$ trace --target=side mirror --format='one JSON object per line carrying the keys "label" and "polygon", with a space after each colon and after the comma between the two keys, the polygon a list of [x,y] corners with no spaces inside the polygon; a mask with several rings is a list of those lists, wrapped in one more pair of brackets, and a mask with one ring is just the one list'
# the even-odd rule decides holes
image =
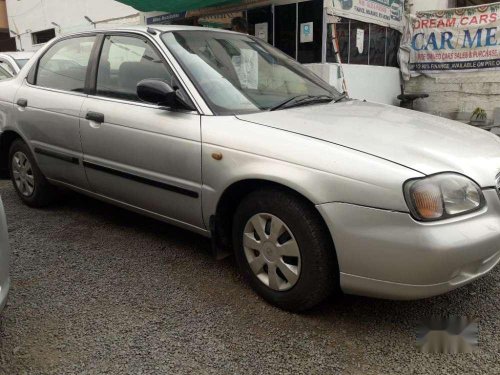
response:
{"label": "side mirror", "polygon": [[140,81],[137,85],[137,94],[140,99],[148,103],[170,107],[175,107],[177,103],[176,101],[177,97],[176,91],[170,85],[164,81],[156,79],[147,79]]}

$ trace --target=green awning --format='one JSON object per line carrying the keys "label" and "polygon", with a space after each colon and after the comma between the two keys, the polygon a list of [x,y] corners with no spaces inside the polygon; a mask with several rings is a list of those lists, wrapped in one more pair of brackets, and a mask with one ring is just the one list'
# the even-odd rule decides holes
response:
{"label": "green awning", "polygon": [[123,3],[143,12],[158,11],[162,11],[171,13],[180,12],[215,6],[231,4],[241,2],[241,0],[117,0],[122,3]]}

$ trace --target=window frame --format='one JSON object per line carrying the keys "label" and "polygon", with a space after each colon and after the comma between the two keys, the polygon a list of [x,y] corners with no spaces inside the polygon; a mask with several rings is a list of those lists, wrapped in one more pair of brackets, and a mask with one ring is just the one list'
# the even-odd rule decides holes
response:
{"label": "window frame", "polygon": [[[140,31],[91,31],[82,33],[69,35],[57,39],[48,43],[47,49],[36,59],[25,78],[26,83],[29,87],[71,95],[91,97],[109,101],[153,108],[165,108],[160,106],[144,102],[130,101],[115,98],[99,96],[95,95],[97,79],[97,74],[100,57],[106,36],[113,35],[140,37],[147,40],[158,55],[162,62],[172,73],[179,85],[186,94],[188,99],[195,110],[180,110],[189,113],[202,114],[203,106],[200,108],[199,100],[203,100],[197,91],[196,93],[200,99],[190,90],[186,89],[186,85],[175,68],[158,46],[157,41],[144,32]],[[57,44],[66,40],[93,36],[96,38],[89,60],[86,74],[84,92],[76,92],[40,86],[36,83],[40,61],[45,55],[49,51]],[[203,102],[208,110],[210,108]],[[181,66],[181,72],[184,72]]]}
{"label": "window frame", "polygon": [[[6,75],[5,79],[9,79],[14,77],[15,75],[10,72],[6,69],[2,67],[0,67],[1,71],[7,73],[7,77]],[[1,78],[0,80],[2,80]]]}
{"label": "window frame", "polygon": [[[57,37],[57,34],[55,28],[51,28],[47,29],[39,30],[35,32],[31,32],[31,37],[32,45],[36,46],[41,45],[42,45],[49,42],[53,39]],[[44,42],[43,41],[41,42],[38,41],[38,36],[43,33],[48,32],[50,32],[53,31],[54,36],[52,37],[48,40]]]}
{"label": "window frame", "polygon": [[[61,38],[50,44],[48,48],[38,57],[36,61],[31,68],[26,78],[26,82],[31,86],[40,89],[59,92],[74,95],[84,96],[88,95],[88,89],[87,82],[90,71],[93,63],[92,58],[95,49],[97,45],[98,41],[99,33],[83,33],[85,34],[71,35]],[[57,88],[47,87],[38,85],[37,82],[40,62],[43,57],[54,47],[61,42],[71,39],[85,38],[94,37],[96,38],[94,42],[91,53],[89,57],[84,84],[83,92],[70,91]]]}
{"label": "window frame", "polygon": [[[344,17],[341,18],[348,22],[340,22],[344,25],[348,25],[347,47],[347,59],[345,62],[342,58],[342,64],[348,64],[368,66],[374,66],[390,68],[399,68],[399,63],[394,65],[389,63],[389,55],[391,54],[389,33],[399,33],[399,37],[398,42],[394,44],[399,46],[402,35],[401,31],[387,26],[377,24],[372,22],[361,21],[360,20]],[[355,39],[355,34],[353,31],[353,22],[361,22],[364,26],[368,26],[368,33],[367,37],[368,41],[367,47],[367,63],[365,64],[354,63],[351,59],[353,49],[351,44]],[[372,41],[372,32],[374,27],[382,27],[385,29],[384,44],[384,65],[377,64],[373,64],[371,59]],[[326,63],[334,63],[337,61],[332,61],[335,56],[333,47],[330,51],[331,55],[327,52]],[[334,36],[340,41],[338,34]]]}
{"label": "window frame", "polygon": [[17,69],[13,66],[11,65],[13,64],[6,59],[2,57],[0,57],[0,65],[1,67],[3,63],[9,67],[9,69],[6,69],[4,66],[3,69],[6,70],[14,76],[17,75],[19,68],[16,70]]}
{"label": "window frame", "polygon": [[[130,37],[143,40],[150,45],[161,61],[164,66],[169,70],[181,89],[185,92],[190,105],[194,108],[198,108],[189,91],[185,86],[172,66],[165,58],[156,44],[154,40],[142,33],[138,33],[126,31],[106,31],[98,34],[98,38],[91,55],[91,68],[88,72],[87,79],[87,95],[94,98],[98,99],[133,105],[155,108],[164,108],[164,107],[140,101],[129,100],[107,96],[97,95],[97,79],[100,59],[104,48],[104,43],[107,37],[118,36]],[[174,111],[189,112],[195,112],[199,115],[199,109],[194,110],[176,110]]]}

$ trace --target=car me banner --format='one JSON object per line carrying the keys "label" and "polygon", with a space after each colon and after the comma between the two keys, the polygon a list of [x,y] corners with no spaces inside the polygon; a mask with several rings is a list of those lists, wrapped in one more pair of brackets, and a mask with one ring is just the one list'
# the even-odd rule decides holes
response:
{"label": "car me banner", "polygon": [[402,30],[404,23],[403,24],[404,6],[404,0],[325,0],[325,5],[329,10],[333,5],[332,13],[336,15],[348,18],[355,19],[366,22],[378,24],[384,26],[388,26],[395,29]]}
{"label": "car me banner", "polygon": [[408,67],[412,77],[421,73],[431,74],[435,73],[473,71],[489,69],[500,69],[500,35],[499,31],[500,21],[500,2],[489,5],[452,9],[442,11],[420,12],[411,18],[411,39],[409,44],[410,54]]}

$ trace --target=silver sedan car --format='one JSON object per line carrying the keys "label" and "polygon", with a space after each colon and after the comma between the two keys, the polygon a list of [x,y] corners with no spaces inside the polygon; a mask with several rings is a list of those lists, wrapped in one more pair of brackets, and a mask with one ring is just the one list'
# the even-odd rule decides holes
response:
{"label": "silver sedan car", "polygon": [[0,83],[0,167],[9,169],[18,195],[28,206],[40,207],[55,199],[54,186],[66,187],[210,237],[217,257],[234,254],[242,274],[261,297],[284,309],[299,311],[311,308],[338,291],[390,299],[415,299],[441,294],[468,283],[489,272],[500,260],[500,139],[490,133],[438,117],[384,105],[348,99],[305,68],[276,49],[254,37],[231,32],[179,26],[161,26],[86,32],[60,37],[38,52],[14,79]]}
{"label": "silver sedan car", "polygon": [[10,249],[9,245],[6,219],[3,204],[0,198],[0,312],[2,311],[6,303],[10,287],[9,266]]}

